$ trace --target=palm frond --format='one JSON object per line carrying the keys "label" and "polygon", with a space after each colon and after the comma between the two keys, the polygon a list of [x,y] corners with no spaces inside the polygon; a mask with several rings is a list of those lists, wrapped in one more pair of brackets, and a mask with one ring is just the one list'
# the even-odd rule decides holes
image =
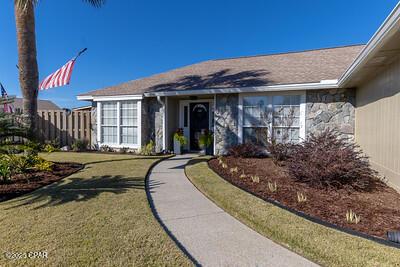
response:
{"label": "palm frond", "polygon": [[[31,3],[34,6],[36,6],[39,1],[40,0],[14,0],[16,5],[20,8],[24,10],[26,10]],[[100,7],[106,3],[106,0],[81,0],[95,7]]]}
{"label": "palm frond", "polygon": [[13,0],[15,1],[15,5],[19,7],[20,9],[25,10],[31,5],[35,6],[38,2],[40,0]]}
{"label": "palm frond", "polygon": [[100,7],[106,3],[106,0],[82,0],[85,2],[93,6],[98,8],[99,7]]}

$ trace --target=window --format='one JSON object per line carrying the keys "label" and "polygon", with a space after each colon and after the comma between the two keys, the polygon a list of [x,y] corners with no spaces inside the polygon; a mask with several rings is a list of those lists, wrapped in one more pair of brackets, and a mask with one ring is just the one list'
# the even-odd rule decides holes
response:
{"label": "window", "polygon": [[104,102],[101,106],[101,129],[102,137],[101,142],[103,143],[116,144],[117,142],[117,103],[115,102]]}
{"label": "window", "polygon": [[101,105],[101,114],[100,112],[101,120],[100,128],[101,134],[101,143],[105,144],[126,145],[138,145],[138,101],[115,101],[113,102],[102,102]]}
{"label": "window", "polygon": [[120,139],[122,144],[137,144],[137,131],[138,131],[137,127],[138,123],[137,112],[137,103],[132,101],[126,101],[120,103],[120,114],[121,120],[120,125],[121,129],[120,133],[121,135],[121,139]]}
{"label": "window", "polygon": [[253,143],[260,145],[265,145],[269,135],[269,126],[271,118],[271,112],[270,97],[264,96],[253,96],[251,97],[245,97],[243,100],[243,132],[244,142],[248,142]]}
{"label": "window", "polygon": [[273,137],[277,142],[285,143],[286,142],[291,142],[295,143],[299,142],[300,122],[300,95],[289,95],[287,96],[273,96]]}
{"label": "window", "polygon": [[243,139],[244,143],[254,143],[260,145],[265,145],[268,140],[274,139],[278,142],[299,142],[300,122],[300,95],[287,95],[285,96],[251,96],[243,98]]}

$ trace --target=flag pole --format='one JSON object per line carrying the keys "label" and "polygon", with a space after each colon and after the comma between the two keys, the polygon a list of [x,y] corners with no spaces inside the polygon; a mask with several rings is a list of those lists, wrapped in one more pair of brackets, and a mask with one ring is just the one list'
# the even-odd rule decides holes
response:
{"label": "flag pole", "polygon": [[87,51],[87,48],[82,49],[80,52],[79,52],[75,58],[75,60],[85,52]]}

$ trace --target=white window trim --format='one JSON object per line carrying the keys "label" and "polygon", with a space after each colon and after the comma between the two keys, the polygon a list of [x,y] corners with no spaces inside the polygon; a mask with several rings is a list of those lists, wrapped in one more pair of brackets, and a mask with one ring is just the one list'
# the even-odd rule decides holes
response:
{"label": "white window trim", "polygon": [[[108,99],[108,100],[97,101],[97,143],[99,147],[104,146],[108,146],[114,148],[121,148],[140,149],[142,145],[141,130],[142,121],[141,120],[141,100],[134,99],[130,99],[112,100]],[[136,100],[137,106],[137,144],[121,144],[121,139],[120,132],[121,134],[120,125],[121,121],[120,112],[120,101],[128,101],[130,100]],[[101,114],[102,102],[117,102],[117,143],[102,143],[101,140]]]}
{"label": "white window trim", "polygon": [[[296,95],[300,95],[300,104],[299,133],[299,138],[300,142],[306,139],[306,134],[306,91],[282,91],[278,92],[271,92],[253,93],[239,94],[238,115],[238,138],[239,144],[243,144],[243,106],[243,97],[262,96],[277,96]],[[272,125],[268,125],[269,129],[272,129]]]}

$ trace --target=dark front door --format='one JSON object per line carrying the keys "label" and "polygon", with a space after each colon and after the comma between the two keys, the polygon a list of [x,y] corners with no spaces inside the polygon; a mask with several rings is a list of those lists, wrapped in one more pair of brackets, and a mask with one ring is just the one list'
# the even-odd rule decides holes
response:
{"label": "dark front door", "polygon": [[200,103],[190,103],[190,149],[193,150],[200,150],[199,141],[200,136],[203,132],[209,128],[209,103],[207,102],[202,102]]}

